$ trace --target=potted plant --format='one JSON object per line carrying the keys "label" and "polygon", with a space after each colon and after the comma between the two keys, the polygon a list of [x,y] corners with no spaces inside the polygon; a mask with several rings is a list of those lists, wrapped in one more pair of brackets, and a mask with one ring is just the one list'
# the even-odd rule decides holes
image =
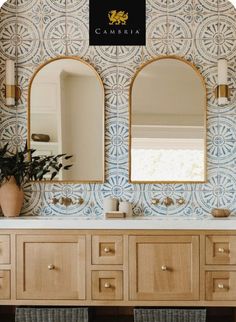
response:
{"label": "potted plant", "polygon": [[67,170],[73,165],[63,165],[64,162],[72,157],[64,154],[45,156],[33,156],[36,150],[30,149],[26,146],[24,150],[11,153],[8,149],[8,143],[2,148],[0,150],[0,205],[5,216],[10,217],[19,216],[22,206],[24,197],[23,186],[27,181],[36,180],[43,180],[47,174],[51,180],[62,170]]}

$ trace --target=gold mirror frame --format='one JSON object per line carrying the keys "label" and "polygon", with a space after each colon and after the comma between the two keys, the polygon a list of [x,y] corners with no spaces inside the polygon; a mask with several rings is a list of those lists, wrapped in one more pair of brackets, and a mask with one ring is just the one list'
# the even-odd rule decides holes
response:
{"label": "gold mirror frame", "polygon": [[[129,159],[128,163],[129,171],[129,182],[135,184],[176,184],[181,183],[185,184],[198,183],[207,183],[207,149],[206,145],[207,135],[207,89],[204,77],[203,76],[194,64],[181,57],[173,55],[165,55],[167,56],[162,56],[154,58],[153,59],[142,64],[140,68],[136,71],[132,79],[129,90]],[[203,87],[205,91],[205,98],[204,121],[204,130],[205,128],[204,140],[205,144],[204,145],[204,181],[137,181],[131,180],[131,161],[132,155],[131,157],[132,135],[131,133],[132,121],[131,117],[132,113],[132,91],[134,83],[137,77],[142,70],[148,65],[156,61],[163,60],[166,59],[174,59],[182,62],[190,66],[196,73],[200,79],[202,83]]]}
{"label": "gold mirror frame", "polygon": [[102,104],[103,108],[103,118],[102,122],[103,126],[102,131],[103,129],[103,178],[100,180],[47,180],[43,180],[38,182],[48,183],[77,184],[101,183],[101,184],[105,182],[105,133],[104,129],[105,121],[105,90],[103,82],[100,76],[93,66],[79,57],[73,56],[58,56],[58,57],[47,60],[46,62],[39,66],[33,74],[30,80],[28,88],[27,113],[27,146],[30,150],[30,138],[31,128],[30,124],[31,119],[30,115],[31,97],[31,88],[34,80],[39,71],[47,65],[55,61],[61,60],[64,59],[69,59],[76,60],[82,63],[87,66],[94,72],[102,87],[103,91],[103,100]]}

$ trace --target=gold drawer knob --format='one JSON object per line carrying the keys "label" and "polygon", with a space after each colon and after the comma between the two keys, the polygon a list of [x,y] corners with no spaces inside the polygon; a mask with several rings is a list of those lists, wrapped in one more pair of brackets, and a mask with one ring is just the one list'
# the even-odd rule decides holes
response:
{"label": "gold drawer knob", "polygon": [[168,269],[166,265],[162,265],[161,270],[163,271],[167,271]]}
{"label": "gold drawer knob", "polygon": [[50,270],[54,270],[55,269],[55,265],[51,264],[49,265],[48,266],[49,271]]}
{"label": "gold drawer knob", "polygon": [[105,288],[111,288],[111,284],[108,282],[107,281],[104,285]]}
{"label": "gold drawer knob", "polygon": [[111,252],[110,248],[109,247],[105,247],[104,250],[105,253],[107,254]]}
{"label": "gold drawer knob", "polygon": [[225,253],[225,249],[223,248],[219,248],[218,251],[220,253]]}
{"label": "gold drawer knob", "polygon": [[218,284],[218,288],[221,289],[225,289],[225,288],[224,284]]}

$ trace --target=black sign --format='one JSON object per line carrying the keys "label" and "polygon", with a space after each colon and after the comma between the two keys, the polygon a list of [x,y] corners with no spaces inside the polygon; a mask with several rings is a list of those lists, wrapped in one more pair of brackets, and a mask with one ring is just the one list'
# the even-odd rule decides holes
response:
{"label": "black sign", "polygon": [[90,0],[89,28],[90,40],[90,45],[146,45],[146,5],[145,0]]}

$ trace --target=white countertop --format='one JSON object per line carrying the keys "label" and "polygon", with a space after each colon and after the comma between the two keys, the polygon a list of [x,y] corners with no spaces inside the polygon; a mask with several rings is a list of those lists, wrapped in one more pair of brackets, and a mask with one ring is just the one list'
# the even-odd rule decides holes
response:
{"label": "white countertop", "polygon": [[205,218],[183,217],[135,217],[123,219],[107,219],[86,217],[58,216],[46,217],[40,216],[30,217],[32,216],[23,217],[23,216],[11,218],[0,217],[0,229],[107,229],[114,230],[121,229],[119,230],[145,229],[152,230],[150,229],[173,230],[236,230],[236,217],[232,217],[216,219],[209,215],[210,216]]}

